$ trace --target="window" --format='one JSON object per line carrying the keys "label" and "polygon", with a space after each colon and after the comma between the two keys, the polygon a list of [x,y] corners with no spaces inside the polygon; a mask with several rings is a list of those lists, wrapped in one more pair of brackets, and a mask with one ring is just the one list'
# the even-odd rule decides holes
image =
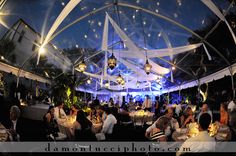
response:
{"label": "window", "polygon": [[26,31],[21,30],[23,31],[21,32],[19,37],[18,40],[19,44],[21,42],[24,36],[25,32]]}

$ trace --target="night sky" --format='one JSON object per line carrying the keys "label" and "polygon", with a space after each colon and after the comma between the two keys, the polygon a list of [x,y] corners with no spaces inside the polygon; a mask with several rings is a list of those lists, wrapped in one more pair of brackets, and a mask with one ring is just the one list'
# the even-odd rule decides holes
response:
{"label": "night sky", "polygon": [[[106,10],[115,20],[121,24],[121,26],[131,38],[138,46],[143,47],[143,38],[140,15],[137,11],[126,7],[118,7],[121,12],[119,20],[114,12],[114,7],[111,7],[85,19],[74,25],[57,36],[52,42],[59,48],[69,48],[76,45],[76,44],[82,47],[87,47],[100,49],[104,19]],[[9,27],[18,20],[17,19],[22,18],[38,32],[45,35],[48,31],[50,27],[63,8],[68,2],[68,0],[8,0],[5,6],[3,7],[2,12],[7,12],[9,15],[2,17]],[[145,8],[161,14],[175,20],[193,30],[202,28],[208,24],[209,18],[218,19],[200,0],[158,0],[124,0],[118,2],[124,2]],[[145,30],[148,46],[149,49],[166,48],[166,44],[162,37],[160,32],[163,31],[167,34],[173,47],[178,46],[182,46],[188,44],[187,39],[191,34],[180,28],[158,17],[142,12],[143,20],[145,24]],[[83,0],[69,15],[61,25],[59,29],[92,10],[99,8],[109,3],[112,3],[112,0],[101,0],[97,1],[91,0]],[[224,11],[230,4],[227,0],[214,0],[213,2]],[[1,25],[1,34],[4,34],[7,30]],[[109,41],[112,42],[112,29],[110,29],[110,34]],[[115,40],[119,40],[116,34],[115,36]],[[85,36],[89,36],[86,39]]]}

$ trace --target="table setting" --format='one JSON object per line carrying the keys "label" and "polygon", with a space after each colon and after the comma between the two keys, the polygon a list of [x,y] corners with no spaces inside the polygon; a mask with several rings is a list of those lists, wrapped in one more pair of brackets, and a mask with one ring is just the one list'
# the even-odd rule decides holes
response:
{"label": "table setting", "polygon": [[[213,123],[211,123],[208,129],[208,132],[210,136],[215,138],[216,141],[229,141],[231,138],[231,133],[229,127],[226,125],[222,125],[217,122]],[[195,122],[196,123],[191,123],[186,126],[186,128],[179,128],[174,131],[172,135],[172,139],[175,141],[179,141],[181,142],[187,140],[188,138],[195,137],[199,132],[198,128],[198,124]]]}

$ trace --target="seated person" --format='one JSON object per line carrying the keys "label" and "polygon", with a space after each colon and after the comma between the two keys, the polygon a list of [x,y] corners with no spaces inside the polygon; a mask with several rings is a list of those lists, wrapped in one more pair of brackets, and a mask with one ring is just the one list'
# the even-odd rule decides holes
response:
{"label": "seated person", "polygon": [[185,112],[185,116],[184,114],[185,118],[184,116],[184,121],[182,125],[180,126],[183,127],[184,127],[188,124],[192,122],[192,123],[195,122],[193,112],[191,107],[187,107],[186,111]]}
{"label": "seated person", "polygon": [[84,111],[82,110],[78,110],[76,120],[73,124],[72,129],[71,127],[71,132],[73,136],[74,136],[76,141],[96,141],[96,136],[95,138],[94,131],[95,131],[91,121],[88,120]]}
{"label": "seated person", "polygon": [[134,103],[132,98],[130,98],[130,100],[128,104],[128,110],[131,111],[135,111],[136,106],[135,103]]}
{"label": "seated person", "polygon": [[56,105],[58,106],[54,108],[54,117],[56,120],[58,124],[65,122],[67,117],[65,112],[63,108],[64,107],[64,103],[62,102],[61,102]]}
{"label": "seated person", "polygon": [[117,120],[113,114],[111,114],[111,110],[110,108],[106,108],[105,110],[106,116],[106,118],[103,124],[102,130],[101,132],[105,134],[106,138],[107,139],[109,140],[110,139],[112,134],[113,134],[113,128],[114,126],[117,122]]}
{"label": "seated person", "polygon": [[10,141],[20,141],[21,139],[23,127],[22,126],[21,120],[19,120],[20,114],[21,114],[20,110],[18,106],[15,105],[10,108],[10,121],[8,125],[6,127],[10,130],[8,131],[10,135],[9,137]]}
{"label": "seated person", "polygon": [[198,115],[197,120],[199,123],[200,116],[204,113],[209,113],[211,117],[212,120],[213,118],[212,111],[209,109],[207,104],[203,104],[201,110],[201,111]]}
{"label": "seated person", "polygon": [[[165,130],[165,134],[166,136],[170,136],[171,135],[171,131],[173,131],[179,128],[179,125],[177,120],[173,118],[173,110],[172,108],[168,108],[166,111],[164,116],[168,118],[170,122],[169,121],[169,125],[168,125]],[[158,122],[158,121],[162,116],[156,120],[151,126],[146,129],[146,131],[145,135],[148,139],[150,136],[150,132],[151,134],[152,129],[156,128],[156,122]]]}
{"label": "seated person", "polygon": [[70,111],[70,115],[72,116],[76,116],[78,111],[77,106],[76,105],[72,105]]}
{"label": "seated person", "polygon": [[236,141],[236,109],[234,110],[232,110],[229,115],[229,124],[231,132],[231,141]]}
{"label": "seated person", "polygon": [[[208,129],[212,119],[209,113],[204,113],[200,116],[199,121],[199,133],[194,137],[187,139],[183,144],[180,149],[180,151],[175,154],[178,156],[185,153],[183,152],[184,147],[189,147],[191,148],[191,152],[214,152],[215,150],[215,141],[214,137],[210,137],[208,133]],[[181,150],[182,148],[182,152]]]}
{"label": "seated person", "polygon": [[104,122],[105,118],[106,118],[105,111],[104,112],[105,108],[104,106],[99,106],[97,110],[96,109],[96,113],[97,121],[100,122]]}
{"label": "seated person", "polygon": [[227,107],[228,111],[229,112],[234,111],[232,110],[236,109],[236,106],[235,101],[236,100],[230,99],[230,101]]}
{"label": "seated person", "polygon": [[220,110],[220,124],[225,125],[229,124],[228,123],[228,117],[227,106],[223,103],[221,103]]}
{"label": "seated person", "polygon": [[152,129],[151,133],[150,134],[150,138],[148,139],[155,141],[167,141],[167,139],[165,135],[165,132],[164,132],[167,127],[168,127],[169,123],[169,119],[167,117],[163,116],[164,117],[160,117],[160,118],[156,123],[156,128]]}
{"label": "seated person", "polygon": [[91,121],[96,121],[97,120],[97,116],[96,109],[93,107],[91,107],[91,111],[89,112],[88,119]]}
{"label": "seated person", "polygon": [[46,135],[49,136],[51,134],[55,137],[59,136],[58,135],[59,130],[58,127],[57,123],[54,117],[54,106],[49,106],[49,108],[46,114],[44,115],[43,120],[45,125]]}

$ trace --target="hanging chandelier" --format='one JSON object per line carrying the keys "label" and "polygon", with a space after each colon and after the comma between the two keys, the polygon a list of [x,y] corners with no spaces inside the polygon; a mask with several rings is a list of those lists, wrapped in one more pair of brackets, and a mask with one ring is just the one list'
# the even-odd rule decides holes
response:
{"label": "hanging chandelier", "polygon": [[121,85],[124,86],[125,85],[125,81],[122,77]]}
{"label": "hanging chandelier", "polygon": [[91,78],[90,77],[87,81],[87,84],[91,84],[92,80],[91,82]]}
{"label": "hanging chandelier", "polygon": [[84,58],[82,61],[78,66],[80,72],[84,72],[85,71],[87,67],[85,63]]}
{"label": "hanging chandelier", "polygon": [[114,69],[117,63],[117,60],[113,54],[112,52],[112,54],[108,59],[108,66],[112,71]]}
{"label": "hanging chandelier", "polygon": [[160,82],[162,78],[161,76],[157,76],[156,82],[159,83],[160,83]]}
{"label": "hanging chandelier", "polygon": [[125,87],[125,80],[123,79],[121,83],[123,90]]}
{"label": "hanging chandelier", "polygon": [[152,65],[150,64],[149,63],[147,59],[146,60],[146,64],[144,65],[144,69],[147,75],[149,75],[151,71]]}
{"label": "hanging chandelier", "polygon": [[108,88],[109,88],[110,85],[108,81],[105,83],[105,87]]}
{"label": "hanging chandelier", "polygon": [[140,84],[140,82],[138,80],[136,83],[137,88],[139,88]]}
{"label": "hanging chandelier", "polygon": [[121,82],[124,81],[122,75],[121,77],[120,72],[118,76],[116,79],[118,84],[119,84],[123,83]]}

